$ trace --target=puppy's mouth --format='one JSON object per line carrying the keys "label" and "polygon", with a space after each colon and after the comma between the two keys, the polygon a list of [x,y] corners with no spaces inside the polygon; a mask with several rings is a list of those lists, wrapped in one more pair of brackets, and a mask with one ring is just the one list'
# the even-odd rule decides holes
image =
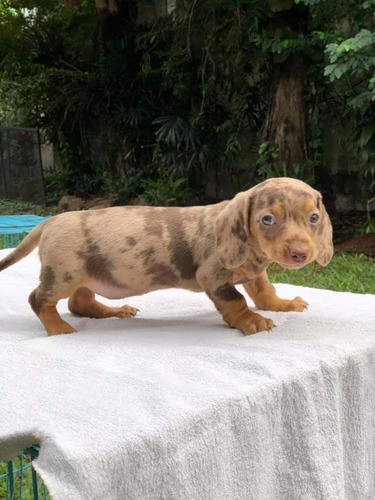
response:
{"label": "puppy's mouth", "polygon": [[291,245],[283,243],[276,247],[268,247],[267,251],[263,250],[269,260],[288,270],[299,270],[315,260],[317,256],[317,252],[313,246],[308,244],[295,244]]}
{"label": "puppy's mouth", "polygon": [[276,263],[282,267],[283,268],[289,270],[297,270],[302,268],[311,262],[310,260],[302,262],[301,263],[289,262],[288,263],[276,261]]}
{"label": "puppy's mouth", "polygon": [[288,251],[286,255],[285,254],[277,256],[274,261],[279,265],[285,269],[290,270],[296,270],[300,269],[304,267],[310,263],[315,260],[315,256],[311,252],[307,252],[304,254],[299,253],[294,255],[293,252]]}

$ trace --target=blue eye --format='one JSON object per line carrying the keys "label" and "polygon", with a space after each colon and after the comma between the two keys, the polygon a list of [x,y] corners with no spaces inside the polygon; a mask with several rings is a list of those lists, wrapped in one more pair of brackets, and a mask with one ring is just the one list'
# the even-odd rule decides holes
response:
{"label": "blue eye", "polygon": [[267,216],[263,216],[261,220],[262,224],[267,225],[265,226],[270,226],[275,224],[275,222],[274,218],[270,215],[265,215]]}
{"label": "blue eye", "polygon": [[312,214],[310,217],[310,222],[313,224],[317,223],[319,220],[319,215],[317,214]]}

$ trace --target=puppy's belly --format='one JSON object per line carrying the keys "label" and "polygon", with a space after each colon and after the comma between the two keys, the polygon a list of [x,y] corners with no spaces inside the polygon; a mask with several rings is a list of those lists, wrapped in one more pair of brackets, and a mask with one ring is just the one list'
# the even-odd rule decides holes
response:
{"label": "puppy's belly", "polygon": [[89,283],[91,284],[86,285],[90,290],[99,295],[106,298],[111,299],[119,299],[133,295],[133,294],[129,289],[117,287],[109,284],[99,282]]}

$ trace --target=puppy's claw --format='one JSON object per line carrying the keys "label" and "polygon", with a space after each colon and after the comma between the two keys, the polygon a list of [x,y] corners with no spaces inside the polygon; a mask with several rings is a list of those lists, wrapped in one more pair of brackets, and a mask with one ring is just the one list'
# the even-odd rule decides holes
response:
{"label": "puppy's claw", "polygon": [[271,331],[275,325],[271,319],[265,318],[258,314],[254,314],[243,324],[239,327],[246,336],[254,334],[263,331]]}
{"label": "puppy's claw", "polygon": [[291,302],[292,307],[290,310],[292,311],[301,312],[307,309],[308,309],[308,303],[304,301],[301,297],[295,297]]}
{"label": "puppy's claw", "polygon": [[139,309],[126,305],[123,306],[118,309],[118,311],[117,316],[120,318],[130,318],[135,316],[139,310]]}

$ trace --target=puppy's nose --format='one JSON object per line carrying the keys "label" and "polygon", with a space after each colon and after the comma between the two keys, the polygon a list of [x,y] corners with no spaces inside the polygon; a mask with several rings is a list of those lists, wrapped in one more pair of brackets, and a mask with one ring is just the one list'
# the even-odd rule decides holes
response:
{"label": "puppy's nose", "polygon": [[296,249],[292,248],[291,250],[290,248],[290,255],[293,261],[300,263],[305,261],[307,258],[307,250],[301,249]]}

